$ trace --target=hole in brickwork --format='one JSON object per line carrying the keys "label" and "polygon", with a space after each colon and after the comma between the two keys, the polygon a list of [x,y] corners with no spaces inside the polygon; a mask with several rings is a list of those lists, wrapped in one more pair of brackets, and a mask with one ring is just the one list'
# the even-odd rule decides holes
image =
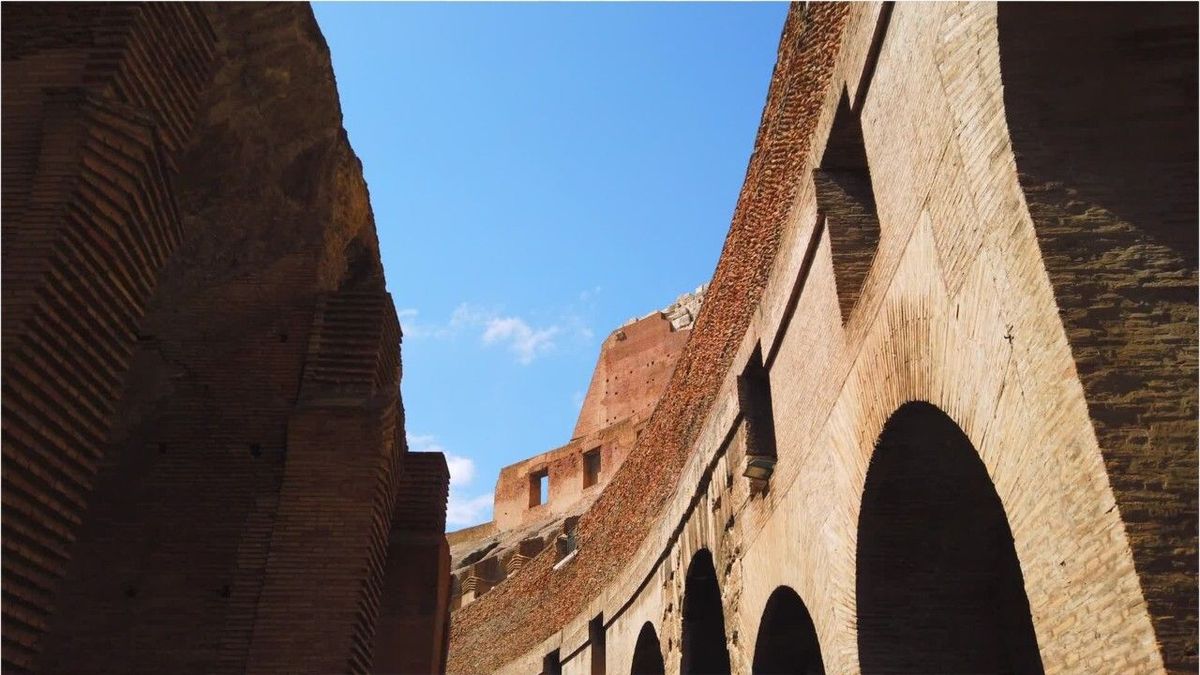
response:
{"label": "hole in brickwork", "polygon": [[747,426],[747,455],[775,458],[776,454],[776,445],[769,374],[763,363],[761,345],[756,347],[737,382],[739,404]]}
{"label": "hole in brickwork", "polygon": [[549,502],[549,481],[548,470],[545,469],[529,474],[529,507],[535,507]]}
{"label": "hole in brickwork", "polygon": [[681,672],[685,674],[698,673],[710,674],[730,673],[730,662],[726,642],[722,602],[712,555],[707,549],[701,549],[694,556],[689,566],[686,578],[682,617],[682,657]]}
{"label": "hole in brickwork", "polygon": [[499,543],[498,541],[492,541],[482,548],[471,553],[465,557],[460,565],[472,565],[485,557],[489,553],[497,547]]}
{"label": "hole in brickwork", "polygon": [[665,666],[658,637],[652,623],[646,622],[641,629],[635,646],[631,671],[631,675],[663,675],[665,671]]}
{"label": "hole in brickwork", "polygon": [[252,443],[250,446],[250,452],[253,457],[260,457],[262,454],[262,449],[260,444],[256,443]]}
{"label": "hole in brickwork", "polygon": [[824,669],[818,640],[814,624],[800,597],[790,588],[785,586],[775,589],[766,604],[756,640],[752,672],[756,675],[795,673],[806,675],[824,675]]}
{"label": "hole in brickwork", "polygon": [[601,448],[596,448],[585,453],[583,457],[584,468],[583,475],[583,486],[585,489],[597,484],[601,471]]}
{"label": "hole in brickwork", "polygon": [[858,529],[857,574],[857,614],[860,661],[862,673],[923,673],[940,672],[1043,673],[1022,575],[1005,513],[987,471],[971,443],[956,423],[930,403],[907,403],[890,417],[879,439],[867,473]]}
{"label": "hole in brickwork", "polygon": [[847,93],[843,91],[820,167],[814,173],[814,183],[820,217],[824,218],[830,240],[839,306],[843,322],[847,321],[859,297],[879,244],[880,227],[859,115],[851,110]]}

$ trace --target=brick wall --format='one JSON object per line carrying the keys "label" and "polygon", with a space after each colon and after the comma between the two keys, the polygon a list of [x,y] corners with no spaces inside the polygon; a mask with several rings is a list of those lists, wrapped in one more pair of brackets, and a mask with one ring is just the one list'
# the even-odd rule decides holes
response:
{"label": "brick wall", "polygon": [[204,17],[193,6],[86,5],[8,6],[4,8],[3,284],[4,456],[4,662],[7,670],[30,669],[54,614],[63,575],[72,559],[99,465],[108,454],[116,403],[138,336],[136,330],[163,265],[180,243],[181,229],[171,181],[180,139],[189,131],[196,113],[198,92],[208,81],[214,39]]}
{"label": "brick wall", "polygon": [[379,673],[440,673],[444,670],[449,637],[449,550],[444,532],[449,470],[441,453],[412,453],[407,456],[391,527],[382,601],[375,637],[374,670]]}
{"label": "brick wall", "polygon": [[[365,672],[371,669],[393,519],[421,504],[432,518],[444,518],[445,472],[421,472],[404,486],[403,410],[399,400],[399,328],[384,281],[366,186],[344,132],[327,48],[306,5],[35,5],[4,6],[4,425],[4,669],[55,672]],[[399,550],[390,564],[408,567],[412,582],[445,587],[449,572],[419,551]],[[443,610],[429,615],[431,649],[440,649]]]}
{"label": "brick wall", "polygon": [[[649,621],[669,674],[683,665],[688,561],[703,548],[712,553],[732,673],[750,671],[768,599],[782,589],[796,594],[808,609],[826,671],[855,674],[901,655],[901,672],[988,667],[946,665],[943,639],[972,624],[969,638],[1022,642],[1021,672],[1191,672],[1195,656],[1195,7],[998,6],[982,3],[812,4],[792,10],[738,209],[694,332],[660,404],[619,473],[578,525],[578,556],[557,570],[545,551],[484,597],[456,612],[450,672],[535,672],[550,654],[566,673],[584,672],[598,643],[589,622],[603,615],[605,662],[622,669],[636,659],[636,637]],[[867,238],[839,237],[821,205],[820,161],[837,143],[842,94],[859,121],[878,220],[878,244],[865,271],[836,248],[865,254]],[[761,349],[768,372],[779,458],[766,491],[751,491],[744,477],[747,413],[737,397],[736,376]],[[877,442],[894,414],[916,401],[937,408],[970,443],[913,437],[899,446]],[[875,490],[875,460],[898,449],[917,458],[890,487],[917,491],[914,499]],[[958,592],[980,593],[1001,579],[1008,587],[996,600],[1011,612],[984,616]],[[942,598],[936,609],[896,591],[916,569]],[[942,477],[955,447],[973,464],[973,488],[959,495],[963,477]],[[1011,543],[1028,608],[1021,607],[1014,568],[990,569]],[[896,613],[929,613],[899,627],[922,635],[894,645]],[[857,298],[845,303],[847,271],[864,275]],[[961,654],[967,661],[1011,649],[982,644]],[[950,542],[922,543],[948,530],[941,516],[960,531]],[[884,627],[871,603],[882,599],[889,618]],[[939,568],[934,553],[961,557]],[[879,509],[881,495],[905,507]],[[1035,636],[1011,630],[1028,620]]]}
{"label": "brick wall", "polygon": [[1115,3],[1077,13],[1065,8],[1001,5],[999,16],[1005,107],[1023,189],[1119,507],[1167,667],[1178,672],[1196,671],[1197,501],[1197,186],[1197,13],[1194,6]]}
{"label": "brick wall", "polygon": [[578,437],[593,433],[629,417],[648,418],[666,386],[690,330],[676,330],[664,314],[657,313],[626,325],[615,331],[602,343],[600,354],[572,437]]}

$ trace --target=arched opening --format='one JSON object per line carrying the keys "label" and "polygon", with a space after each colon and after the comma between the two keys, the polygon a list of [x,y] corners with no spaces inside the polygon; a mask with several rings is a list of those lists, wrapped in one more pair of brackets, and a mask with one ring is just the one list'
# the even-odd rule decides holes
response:
{"label": "arched opening", "polygon": [[662,675],[666,672],[660,644],[652,622],[646,622],[640,632],[635,647],[630,675]]}
{"label": "arched opening", "polygon": [[860,664],[863,673],[1043,673],[1022,575],[1005,513],[985,467],[968,438],[954,421],[933,405],[917,401],[900,407],[884,426],[867,473],[858,529],[857,572],[857,617]]}
{"label": "arched opening", "polygon": [[790,588],[782,586],[774,591],[768,600],[761,620],[755,645],[753,671],[754,675],[824,675],[824,669],[814,624],[800,597]]}
{"label": "arched opening", "polygon": [[681,672],[685,675],[692,673],[714,674],[730,672],[730,662],[726,642],[721,596],[712,555],[708,550],[702,549],[694,555],[687,572],[683,610],[682,657]]}

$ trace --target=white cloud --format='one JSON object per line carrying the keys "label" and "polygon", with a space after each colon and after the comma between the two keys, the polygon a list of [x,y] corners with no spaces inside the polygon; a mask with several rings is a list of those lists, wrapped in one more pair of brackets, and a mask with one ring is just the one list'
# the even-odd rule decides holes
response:
{"label": "white cloud", "polygon": [[449,453],[445,453],[450,476],[449,481],[451,487],[462,486],[470,484],[474,479],[476,468],[473,460],[469,458],[456,455]]}
{"label": "white cloud", "polygon": [[482,337],[484,344],[507,343],[510,350],[517,356],[517,360],[523,365],[528,365],[539,355],[552,350],[555,345],[553,338],[561,331],[557,325],[539,329],[531,328],[524,320],[517,317],[496,317],[488,320]]}
{"label": "white cloud", "polygon": [[441,446],[434,435],[407,435],[407,442],[410,450],[417,452],[445,452],[445,448]]}
{"label": "white cloud", "polygon": [[493,492],[469,498],[457,498],[452,490],[447,508],[447,527],[459,528],[479,524],[490,519],[490,512],[493,505]]}
{"label": "white cloud", "polygon": [[[505,344],[522,365],[528,365],[538,357],[554,349],[556,345],[554,338],[564,331],[557,323],[546,327],[532,327],[525,319],[515,316],[502,316],[498,312],[481,308],[467,303],[461,303],[455,309],[446,323],[423,323],[419,318],[419,311],[410,307],[397,311],[405,336],[414,339],[430,338],[437,339],[446,339],[454,337],[466,330],[479,330],[483,345]],[[569,317],[573,332],[584,339],[591,338],[591,330],[577,317]]]}
{"label": "white cloud", "polygon": [[595,299],[600,293],[603,287],[596,285],[591,289],[587,289],[581,292],[578,297],[581,302],[588,302]]}
{"label": "white cloud", "polygon": [[401,325],[402,332],[405,337],[411,339],[432,338],[443,338],[449,335],[448,326],[423,323],[419,318],[419,311],[413,307],[397,310],[397,317]]}

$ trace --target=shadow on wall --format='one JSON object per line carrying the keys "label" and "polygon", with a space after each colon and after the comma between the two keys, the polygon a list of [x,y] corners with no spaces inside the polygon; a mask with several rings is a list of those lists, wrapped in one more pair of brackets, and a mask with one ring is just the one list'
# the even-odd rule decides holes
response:
{"label": "shadow on wall", "polygon": [[1001,4],[998,18],[1003,64],[1005,104],[1022,185],[1028,188],[1058,184],[1077,191],[1078,207],[1101,206],[1140,229],[1156,243],[1169,247],[1194,269],[1197,263],[1197,10],[1193,4],[1106,3],[1091,5],[1083,12],[1076,6],[1015,3]]}

